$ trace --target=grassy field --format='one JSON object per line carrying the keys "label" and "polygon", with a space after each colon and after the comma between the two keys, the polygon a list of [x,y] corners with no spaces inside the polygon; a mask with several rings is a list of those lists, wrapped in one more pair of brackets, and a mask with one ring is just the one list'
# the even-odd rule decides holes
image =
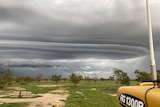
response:
{"label": "grassy field", "polygon": [[95,82],[97,83],[91,82],[81,81],[76,88],[68,87],[68,89],[71,95],[70,96],[67,100],[66,102],[66,106],[64,107],[120,107],[116,100],[117,99],[113,96],[108,95],[111,94],[115,94],[116,92],[118,87],[116,87],[112,81],[101,81]]}
{"label": "grassy field", "polygon": [[[75,87],[73,87],[71,82],[69,81],[63,81],[56,83],[49,81],[43,81],[39,83],[41,84],[33,83],[31,83],[27,85],[19,85],[13,84],[12,87],[22,87],[30,91],[35,94],[43,93],[47,93],[49,91],[55,90],[61,88],[68,90],[70,95],[65,102],[65,107],[121,107],[117,102],[116,97],[114,96],[109,95],[111,94],[116,94],[118,87],[115,86],[114,81],[97,81],[96,83],[92,81],[89,82],[85,81],[80,81],[80,83]],[[11,104],[6,104],[0,105],[0,107],[24,107],[28,104],[22,103],[13,103]],[[40,87],[37,87],[37,85],[55,85],[53,84],[59,85],[61,86],[56,87],[48,87],[44,88]],[[4,89],[3,92],[6,93],[13,90]],[[134,82],[130,84],[137,84]]]}
{"label": "grassy field", "polygon": [[7,103],[9,104],[4,104],[0,105],[0,107],[25,107],[29,104],[25,103]]}

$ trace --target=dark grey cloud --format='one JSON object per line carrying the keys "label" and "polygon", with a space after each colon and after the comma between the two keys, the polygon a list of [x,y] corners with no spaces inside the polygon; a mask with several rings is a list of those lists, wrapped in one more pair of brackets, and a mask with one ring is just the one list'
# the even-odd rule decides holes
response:
{"label": "dark grey cloud", "polygon": [[[18,58],[24,58],[26,55],[26,58],[32,58],[34,56],[36,58],[44,59],[47,57],[51,59],[67,59],[74,58],[72,59],[81,58],[99,58],[116,59],[120,59],[125,58],[123,59],[129,58],[141,56],[149,53],[147,49],[143,47],[121,44],[91,44],[66,43],[55,43],[47,42],[25,41],[1,41],[0,43],[1,53],[7,53],[4,55],[10,54],[10,56],[14,58],[14,57]],[[42,55],[43,53],[44,55],[44,56]],[[33,56],[32,55],[30,54],[33,54]]]}
{"label": "dark grey cloud", "polygon": [[[50,60],[74,60],[83,60],[84,62],[89,59],[92,59],[94,63],[96,59],[97,60],[112,60],[109,62],[118,67],[123,68],[127,70],[123,65],[118,66],[120,65],[115,61],[124,60],[124,65],[128,65],[129,61],[133,60],[132,65],[137,63],[136,59],[138,58],[139,62],[138,64],[144,67],[140,67],[137,65],[134,67],[141,68],[146,67],[143,61],[149,59],[148,33],[146,13],[146,7],[145,1],[134,0],[103,0],[103,2],[98,2],[95,0],[90,1],[86,0],[80,1],[71,0],[67,1],[61,0],[47,0],[43,1],[33,0],[2,0],[0,6],[0,59],[4,60],[2,64],[7,60],[12,62],[12,59],[23,60],[29,59],[30,64],[28,62],[24,64],[20,61],[19,63],[14,62],[13,66],[42,66],[42,65],[52,67],[50,64],[44,65]],[[151,0],[151,7],[155,48],[156,53],[159,53],[160,49],[160,39],[159,35],[160,33],[159,28],[160,26],[159,21],[160,15],[157,14],[160,10],[159,6],[160,2],[155,0]],[[104,68],[106,69],[105,65],[100,68],[96,68],[89,63],[86,67],[91,67],[90,71],[96,71],[101,75]],[[46,62],[41,65],[37,61],[37,59],[45,60]],[[73,69],[69,64],[71,71],[81,71],[78,69]],[[84,63],[80,61],[77,65],[81,65]],[[61,67],[65,64],[61,62]],[[113,65],[107,68],[115,67]],[[32,61],[37,64],[31,63]],[[157,65],[159,66],[159,62]]]}

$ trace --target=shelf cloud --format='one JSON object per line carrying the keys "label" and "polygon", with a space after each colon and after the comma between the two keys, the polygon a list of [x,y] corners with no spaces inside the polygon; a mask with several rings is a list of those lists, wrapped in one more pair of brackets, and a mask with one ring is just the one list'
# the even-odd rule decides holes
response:
{"label": "shelf cloud", "polygon": [[[8,64],[16,70],[18,71],[28,67],[34,67],[35,72],[39,66],[42,70],[42,67],[46,68],[52,72],[56,67],[57,60],[59,66],[63,66],[67,64],[68,61],[67,71],[60,69],[58,71],[64,74],[68,72],[81,72],[83,67],[100,76],[104,75],[105,71],[107,76],[111,75],[112,68],[117,67],[127,72],[132,76],[134,70],[138,69],[143,70],[150,71],[149,64],[149,54],[148,31],[146,13],[146,5],[145,1],[133,0],[106,0],[98,1],[94,0],[90,1],[86,0],[47,0],[43,1],[37,0],[2,0],[0,6],[0,60],[1,58],[0,66],[7,66],[3,64]],[[154,44],[155,48],[156,58],[158,61],[160,50],[160,29],[159,31],[160,23],[160,14],[158,14],[160,1],[155,0],[151,0],[152,25],[153,27]],[[97,60],[105,64],[102,66],[96,67]],[[77,69],[73,68],[71,62],[77,64]],[[160,66],[160,63],[157,61],[157,70]],[[116,62],[120,62],[123,61],[123,65]]]}

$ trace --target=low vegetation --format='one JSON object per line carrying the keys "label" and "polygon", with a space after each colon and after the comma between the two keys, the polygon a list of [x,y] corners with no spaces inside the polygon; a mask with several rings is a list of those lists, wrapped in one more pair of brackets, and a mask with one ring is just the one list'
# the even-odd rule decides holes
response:
{"label": "low vegetation", "polygon": [[9,103],[5,104],[1,104],[0,107],[25,107],[29,104],[25,103]]}
{"label": "low vegetation", "polygon": [[[0,96],[2,99],[3,98],[10,98],[10,93],[14,92],[16,89],[12,87],[19,87],[21,88],[17,91],[19,92],[17,96],[17,98],[24,98],[20,89],[22,89],[35,95],[38,94],[43,94],[57,89],[62,88],[68,91],[70,95],[67,99],[68,100],[64,100],[65,104],[65,107],[120,107],[120,106],[117,102],[115,95],[119,86],[126,85],[133,85],[137,84],[142,81],[148,79],[146,80],[150,79],[150,74],[146,72],[138,70],[134,71],[137,78],[136,81],[131,81],[126,72],[123,71],[117,68],[113,69],[113,76],[111,76],[108,79],[102,78],[99,79],[96,75],[93,78],[89,77],[83,77],[78,75],[72,72],[68,79],[67,78],[63,79],[62,80],[61,75],[57,74],[53,74],[49,79],[42,80],[43,76],[42,74],[37,74],[36,78],[32,78],[28,76],[14,77],[12,75],[12,71],[11,69],[7,69],[2,71],[0,71],[0,95],[3,93],[7,96]],[[27,106],[27,103],[12,103],[8,104],[1,104],[0,107],[23,107]],[[40,87],[40,85],[56,85],[56,87]],[[38,97],[42,97],[40,96],[35,96]],[[33,98],[35,97],[31,97],[29,98]],[[160,74],[159,71],[158,74]],[[11,87],[13,88],[8,88]]]}
{"label": "low vegetation", "polygon": [[[18,86],[27,90],[35,94],[46,93],[50,91],[55,90],[61,88],[68,90],[68,91],[70,95],[67,99],[68,100],[64,100],[65,104],[65,107],[98,107],[96,106],[103,107],[120,107],[120,106],[117,102],[115,95],[118,88],[118,86],[116,86],[114,81],[108,80],[102,80],[104,81],[99,80],[98,79],[96,83],[93,81],[88,81],[82,80],[74,87],[70,80],[62,81],[60,81],[57,83],[50,81],[46,81],[42,80],[40,83],[34,82],[24,85],[20,85],[14,84],[10,85],[13,87],[17,87]],[[3,107],[10,107],[10,105],[13,107],[26,107],[27,104],[25,103],[14,103],[10,104],[4,104],[0,106]],[[15,91],[15,88],[11,89],[5,88],[7,89],[3,89],[3,93],[4,91],[7,95],[7,92]],[[38,87],[45,85],[58,85],[55,87]],[[132,83],[134,84],[138,83],[136,82]],[[23,99],[23,96],[22,97]]]}
{"label": "low vegetation", "polygon": [[118,87],[116,86],[115,85],[113,81],[109,81],[105,80],[107,81],[97,81],[96,84],[92,81],[88,83],[89,82],[84,81],[80,81],[76,88],[68,87],[68,89],[70,93],[70,95],[66,102],[66,106],[64,107],[120,107],[116,100],[115,96],[111,96],[111,94],[115,94],[117,90]]}

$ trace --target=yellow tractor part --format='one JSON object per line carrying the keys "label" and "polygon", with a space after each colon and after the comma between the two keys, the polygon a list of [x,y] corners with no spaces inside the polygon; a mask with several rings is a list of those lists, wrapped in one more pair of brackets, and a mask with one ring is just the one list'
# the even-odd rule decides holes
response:
{"label": "yellow tractor part", "polygon": [[57,103],[56,103],[51,107],[59,107],[61,106]]}
{"label": "yellow tractor part", "polygon": [[154,84],[150,82],[147,82],[143,83],[138,86],[124,86],[119,88],[117,92],[117,99],[120,104],[124,107],[160,107],[160,88],[157,88],[159,87],[152,85]]}

